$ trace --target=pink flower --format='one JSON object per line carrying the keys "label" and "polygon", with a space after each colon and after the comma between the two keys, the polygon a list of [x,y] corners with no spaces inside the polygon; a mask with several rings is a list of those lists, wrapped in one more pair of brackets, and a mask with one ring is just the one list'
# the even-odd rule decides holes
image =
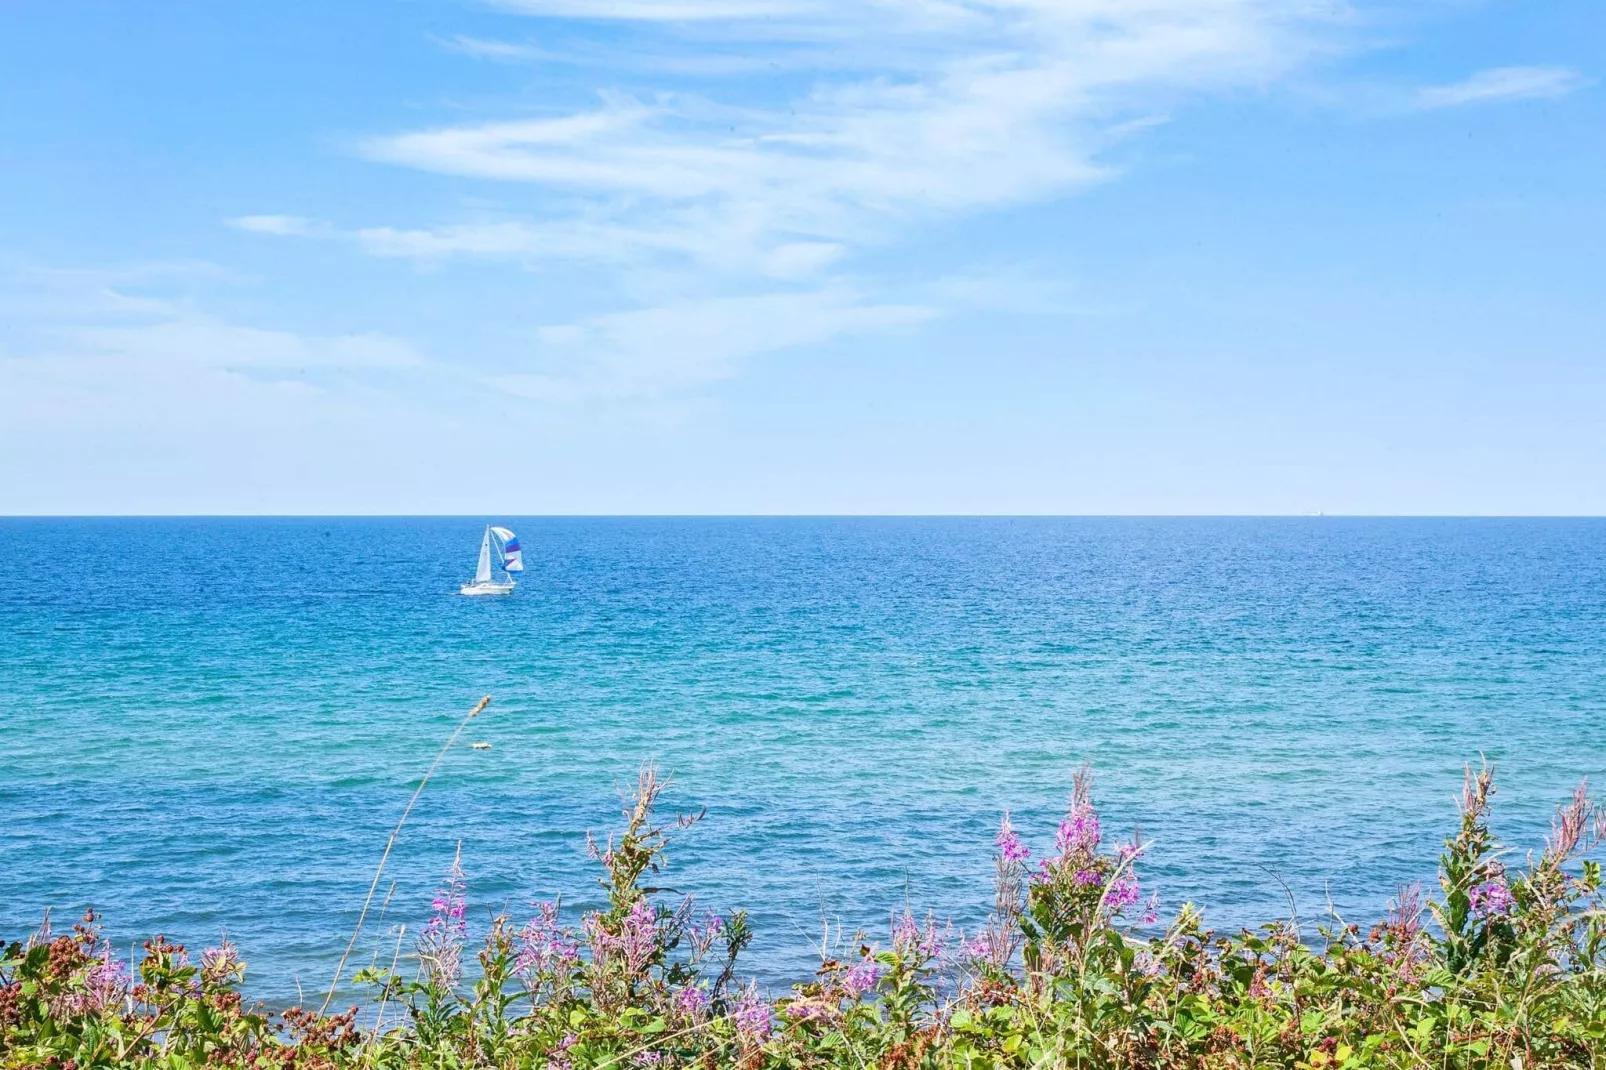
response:
{"label": "pink flower", "polygon": [[1481,918],[1503,917],[1510,913],[1514,905],[1514,899],[1508,887],[1504,883],[1489,881],[1474,887],[1469,893],[1469,900],[1472,911]]}
{"label": "pink flower", "polygon": [[910,912],[906,911],[902,916],[894,920],[892,931],[892,941],[895,948],[903,949],[919,943],[921,932],[919,925]]}
{"label": "pink flower", "polygon": [[243,970],[243,966],[233,945],[225,940],[220,947],[205,949],[202,953],[200,961],[202,975],[206,980],[219,983],[237,979]]}
{"label": "pink flower", "polygon": [[560,1041],[555,1051],[548,1057],[547,1066],[548,1070],[570,1070],[572,1064],[567,1051],[579,1042],[577,1035],[573,1033],[567,1033]]}
{"label": "pink flower", "polygon": [[1136,876],[1125,872],[1111,883],[1104,896],[1104,905],[1113,913],[1119,913],[1138,902],[1140,898],[1139,882]]}
{"label": "pink flower", "polygon": [[696,1019],[700,1017],[708,1006],[708,997],[702,989],[694,987],[687,987],[676,992],[673,1002],[676,1010],[685,1017]]}
{"label": "pink flower", "polygon": [[542,974],[548,974],[573,965],[579,960],[579,946],[573,938],[572,932],[559,923],[557,903],[538,903],[538,915],[519,932],[520,947],[515,966],[516,972],[529,983]]}
{"label": "pink flower", "polygon": [[647,900],[639,899],[621,922],[617,933],[608,931],[603,915],[596,912],[588,915],[582,920],[592,948],[593,960],[599,963],[611,959],[622,962],[629,974],[641,976],[651,964],[659,949],[655,910]]}
{"label": "pink flower", "polygon": [[874,960],[866,956],[843,974],[842,979],[843,986],[852,999],[858,999],[876,987],[880,977],[880,971]]}
{"label": "pink flower", "polygon": [[772,1026],[770,1006],[759,994],[755,985],[750,985],[738,1001],[732,1013],[732,1017],[739,1033],[750,1041],[761,1042],[769,1036]]}
{"label": "pink flower", "polygon": [[427,983],[450,988],[455,986],[461,978],[461,954],[467,931],[466,916],[465,881],[459,857],[455,858],[446,881],[432,902],[433,914],[419,941],[419,952]]}
{"label": "pink flower", "polygon": [[83,1010],[93,1013],[111,1009],[120,1002],[126,990],[129,979],[126,965],[115,957],[109,945],[94,966],[87,973],[83,1003]]}
{"label": "pink flower", "polygon": [[1066,818],[1060,824],[1056,839],[1056,847],[1064,857],[1079,852],[1092,853],[1096,851],[1101,840],[1101,831],[1098,817],[1090,803],[1077,803]]}
{"label": "pink flower", "polygon": [[1007,863],[1022,863],[1029,859],[1030,851],[1013,828],[1007,811],[1005,812],[996,841],[1002,860]]}

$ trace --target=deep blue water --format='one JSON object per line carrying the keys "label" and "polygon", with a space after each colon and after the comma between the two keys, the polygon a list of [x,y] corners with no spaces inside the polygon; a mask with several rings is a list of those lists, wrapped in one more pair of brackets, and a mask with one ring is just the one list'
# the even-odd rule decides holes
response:
{"label": "deep blue water", "polygon": [[991,838],[1006,807],[1039,848],[1048,845],[1075,766],[1091,761],[1107,829],[1141,828],[1156,844],[1143,878],[1171,904],[1193,898],[1222,926],[1285,915],[1284,879],[1308,919],[1332,905],[1354,920],[1378,916],[1399,882],[1430,877],[1464,761],[1485,751],[1500,767],[1496,829],[1519,846],[1538,842],[1551,806],[1582,777],[1606,774],[1606,522],[1590,520],[1101,519],[502,519],[520,532],[531,568],[510,600],[461,599],[485,520],[477,519],[0,520],[0,937],[96,905],[122,942],[162,931],[199,946],[227,931],[250,963],[254,992],[278,1000],[325,983],[387,837],[414,784],[463,712],[483,693],[496,699],[431,782],[390,863],[395,895],[363,946],[367,962],[397,922],[417,923],[460,841],[476,918],[561,891],[577,911],[596,899],[583,836],[617,821],[617,788],[651,757],[677,778],[669,802],[709,813],[675,848],[667,882],[717,905],[749,907],[759,934],[749,966],[770,983],[808,973],[822,916],[879,931],[903,902],[970,924],[986,911]]}

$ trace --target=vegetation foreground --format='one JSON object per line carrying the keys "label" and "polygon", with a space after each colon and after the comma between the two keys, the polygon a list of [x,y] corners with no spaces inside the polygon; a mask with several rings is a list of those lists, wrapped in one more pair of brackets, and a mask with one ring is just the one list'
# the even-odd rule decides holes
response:
{"label": "vegetation foreground", "polygon": [[772,1001],[737,980],[737,958],[752,937],[744,915],[699,914],[690,902],[650,887],[671,833],[691,820],[656,824],[652,809],[663,784],[644,770],[618,839],[594,846],[609,906],[566,925],[558,903],[544,904],[522,925],[506,915],[493,920],[465,977],[469,940],[463,876],[455,866],[416,945],[416,970],[365,969],[356,976],[375,993],[367,1015],[295,1009],[273,1016],[241,999],[242,964],[227,943],[191,961],[183,948],[156,937],[131,976],[88,915],[68,936],[43,931],[5,948],[0,959],[0,1067],[62,1070],[98,1067],[538,1068],[985,1067],[1606,1067],[1606,931],[1598,864],[1584,858],[1606,838],[1606,815],[1581,789],[1559,810],[1542,852],[1508,869],[1487,825],[1493,782],[1488,768],[1466,776],[1460,825],[1441,857],[1438,898],[1401,890],[1386,922],[1366,931],[1334,920],[1307,944],[1293,920],[1220,937],[1188,905],[1163,931],[1138,886],[1142,843],[1106,843],[1084,774],[1078,777],[1051,856],[1036,861],[1006,817],[998,834],[994,912],[983,931],[967,934],[905,913],[884,938],[848,940],[811,981]]}

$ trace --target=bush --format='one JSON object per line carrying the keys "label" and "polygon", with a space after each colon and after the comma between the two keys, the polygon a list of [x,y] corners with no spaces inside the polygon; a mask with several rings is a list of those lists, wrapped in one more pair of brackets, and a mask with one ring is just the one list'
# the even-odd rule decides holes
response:
{"label": "bush", "polygon": [[271,1017],[241,1000],[242,963],[226,943],[191,964],[183,947],[155,938],[133,976],[104,941],[92,912],[68,936],[42,931],[0,956],[0,1067],[63,1070],[97,1067],[520,1068],[1043,1067],[1530,1068],[1606,1066],[1606,965],[1599,865],[1584,857],[1606,838],[1606,814],[1581,789],[1559,810],[1544,849],[1510,870],[1488,824],[1492,771],[1467,773],[1459,828],[1441,855],[1438,897],[1426,903],[1419,888],[1401,889],[1386,920],[1367,931],[1334,921],[1308,944],[1291,920],[1223,936],[1211,932],[1191,905],[1159,932],[1154,900],[1143,901],[1138,871],[1146,845],[1106,841],[1086,773],[1079,774],[1051,856],[1035,862],[1006,815],[998,836],[993,914],[982,931],[967,935],[929,918],[896,917],[884,942],[860,937],[775,1002],[736,980],[738,958],[753,936],[744,914],[710,915],[651,886],[672,834],[696,818],[658,824],[652,815],[664,781],[644,769],[619,836],[591,849],[602,868],[608,906],[568,924],[559,902],[542,904],[525,924],[498,916],[477,948],[477,968],[464,970],[468,938],[463,874],[454,863],[417,947],[417,970],[368,969],[356,975],[375,995],[366,1016],[293,1010]]}

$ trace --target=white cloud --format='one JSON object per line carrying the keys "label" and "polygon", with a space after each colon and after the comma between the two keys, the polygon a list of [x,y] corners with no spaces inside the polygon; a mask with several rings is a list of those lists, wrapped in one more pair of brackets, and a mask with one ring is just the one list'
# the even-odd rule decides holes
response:
{"label": "white cloud", "polygon": [[817,9],[818,5],[787,0],[496,0],[497,5],[505,9],[546,17],[667,22],[776,17]]}
{"label": "white cloud", "polygon": [[421,367],[427,362],[406,343],[374,333],[321,337],[233,324],[208,317],[193,317],[114,327],[65,327],[52,332],[62,347],[70,351],[173,366],[201,366],[224,369],[337,370]]}
{"label": "white cloud", "polygon": [[548,367],[540,371],[493,378],[492,384],[519,396],[566,403],[659,395],[731,376],[743,359],[759,354],[827,342],[839,337],[918,324],[937,314],[925,306],[866,302],[861,295],[841,288],[692,301],[608,314],[568,324],[550,325],[537,332]]}
{"label": "white cloud", "polygon": [[1425,109],[1438,109],[1474,104],[1508,101],[1559,98],[1592,84],[1591,80],[1575,70],[1563,67],[1503,67],[1481,71],[1462,81],[1452,84],[1421,89],[1416,96],[1416,106]]}
{"label": "white cloud", "polygon": [[[476,252],[569,255],[659,257],[670,254],[740,271],[775,263],[784,275],[802,248],[831,246],[834,259],[928,221],[1062,194],[1110,177],[1100,152],[1130,126],[1186,93],[1265,83],[1306,62],[1323,48],[1317,26],[1331,26],[1338,8],[1319,0],[868,0],[828,4],[806,0],[520,0],[505,6],[548,18],[603,18],[643,23],[686,22],[675,33],[683,52],[744,41],[748,59],[784,61],[797,41],[846,41],[858,67],[833,70],[790,98],[760,106],[736,92],[728,104],[667,89],[648,98],[608,93],[597,107],[564,115],[465,123],[371,138],[361,147],[370,158],[443,174],[544,187],[582,205],[574,217],[532,221],[523,241],[511,230],[434,230],[399,240],[382,229],[368,247],[386,255]],[[459,38],[459,47],[490,56],[524,55],[524,47]]]}
{"label": "white cloud", "polygon": [[317,226],[310,221],[299,217],[284,215],[251,215],[229,219],[229,224],[237,229],[257,233],[285,236],[307,236],[317,232]]}
{"label": "white cloud", "polygon": [[[393,224],[344,228],[286,216],[252,217],[251,230],[349,240],[372,255],[429,261],[485,256],[529,264],[579,261],[613,271],[634,295],[653,288],[679,295],[546,331],[533,365],[498,380],[505,390],[552,401],[665,393],[728,376],[743,357],[930,318],[933,308],[878,298],[870,281],[842,281],[855,255],[944,220],[1064,195],[1112,177],[1104,151],[1193,94],[1268,84],[1324,54],[1343,11],[1338,0],[508,0],[501,6],[540,18],[635,22],[626,48],[651,57],[654,92],[604,91],[595,105],[562,113],[466,121],[369,137],[358,146],[369,159],[481,183],[473,193],[498,214],[428,226]],[[971,282],[924,290],[957,306],[1048,307],[1053,287]],[[688,92],[666,61],[729,60],[734,50],[741,61],[713,94]],[[544,48],[458,36],[446,47],[486,58],[546,60]],[[797,58],[826,50],[836,54],[809,79],[797,77]],[[770,64],[795,76],[754,85],[746,76]],[[766,279],[814,289],[755,293]]]}

